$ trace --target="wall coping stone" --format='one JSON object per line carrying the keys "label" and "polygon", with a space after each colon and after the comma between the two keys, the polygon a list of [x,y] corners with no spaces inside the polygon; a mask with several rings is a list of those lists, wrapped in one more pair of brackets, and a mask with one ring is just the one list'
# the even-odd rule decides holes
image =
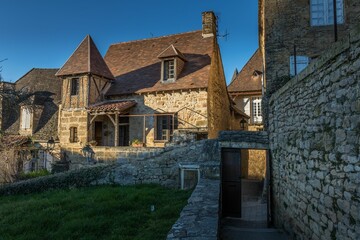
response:
{"label": "wall coping stone", "polygon": [[269,140],[268,133],[265,131],[257,131],[259,132],[251,131],[223,131],[221,132],[220,132],[218,140],[221,142],[231,142],[246,143],[245,145],[259,144],[263,145],[267,149],[269,144]]}
{"label": "wall coping stone", "polygon": [[214,240],[218,239],[219,213],[220,180],[200,179],[200,180],[188,201],[188,204],[184,208],[180,214],[180,217],[172,227],[168,234],[167,238],[168,240],[187,239],[201,239]]}

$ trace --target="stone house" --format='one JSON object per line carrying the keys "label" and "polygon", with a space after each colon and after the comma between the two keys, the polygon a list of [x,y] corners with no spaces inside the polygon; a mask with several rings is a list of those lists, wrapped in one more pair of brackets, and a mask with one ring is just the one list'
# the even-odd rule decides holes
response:
{"label": "stone house", "polygon": [[163,147],[167,143],[181,138],[193,139],[216,138],[219,131],[233,128],[231,116],[239,118],[244,113],[234,110],[227,92],[221,57],[216,35],[216,18],[213,12],[204,12],[202,16],[202,30],[183,33],[148,39],[112,44],[107,51],[103,59],[90,35],[85,38],[56,75],[62,79],[62,97],[59,115],[59,137],[62,148],[74,155],[79,154],[82,147],[88,143],[95,143],[94,151],[99,150],[98,146],[124,147],[136,142],[147,147]]}
{"label": "stone house", "polygon": [[32,145],[31,150],[33,153],[33,161],[25,161],[24,158],[21,162],[27,163],[22,167],[25,172],[46,168],[51,171],[51,162],[55,159],[46,149],[47,143],[51,138],[54,142],[57,138],[58,114],[58,108],[61,97],[61,85],[55,74],[59,69],[47,69],[33,68],[14,83],[1,82],[1,97],[0,101],[1,117],[1,131],[8,136],[19,135],[31,138],[32,142],[37,144],[37,151]]}
{"label": "stone house", "polygon": [[237,107],[251,118],[246,122],[247,126],[247,130],[254,131],[258,131],[263,129],[262,120],[262,111],[261,107],[262,103],[262,69],[263,65],[261,53],[259,49],[258,49],[249,60],[245,65],[240,72],[235,71],[232,80],[228,86],[228,90],[229,94]]}
{"label": "stone house", "polygon": [[350,30],[356,26],[360,19],[360,2],[357,0],[336,0],[336,31],[334,25],[334,5],[332,0],[320,0],[298,1],[283,0],[281,1],[259,0],[259,38],[261,54],[264,60],[264,79],[265,91],[271,94],[278,89],[292,77],[299,73],[312,61],[319,57],[323,51],[327,49],[331,44],[335,42],[335,31],[337,40],[341,40],[349,35]]}

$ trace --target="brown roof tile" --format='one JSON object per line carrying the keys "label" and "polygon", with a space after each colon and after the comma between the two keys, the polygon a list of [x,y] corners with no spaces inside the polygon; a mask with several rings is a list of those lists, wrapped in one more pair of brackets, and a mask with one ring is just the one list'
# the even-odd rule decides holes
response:
{"label": "brown roof tile", "polygon": [[[201,30],[192,32],[136,41],[114,44],[110,46],[105,56],[105,60],[116,79],[106,95],[115,95],[173,90],[196,88],[206,88],[208,84],[211,60],[211,56],[213,49],[214,37],[203,38]],[[173,83],[161,84],[161,60],[157,57],[172,44],[173,45],[178,51],[182,53],[187,61],[177,80]]]}
{"label": "brown roof tile", "polygon": [[57,71],[56,76],[61,76],[77,74],[90,73],[98,75],[110,79],[114,79],[114,78],[92,39],[88,34],[71,56],[58,72]]}
{"label": "brown roof tile", "polygon": [[105,102],[92,105],[87,108],[89,112],[112,112],[116,111],[121,112],[127,112],[125,111],[136,105],[136,102],[134,101],[117,101],[115,102]]}
{"label": "brown roof tile", "polygon": [[[229,85],[228,88],[229,93],[239,92],[256,91],[261,91],[262,89],[261,81],[261,77],[263,65],[262,57],[259,48],[253,55],[243,68],[237,75]],[[257,74],[253,75],[255,71]]]}

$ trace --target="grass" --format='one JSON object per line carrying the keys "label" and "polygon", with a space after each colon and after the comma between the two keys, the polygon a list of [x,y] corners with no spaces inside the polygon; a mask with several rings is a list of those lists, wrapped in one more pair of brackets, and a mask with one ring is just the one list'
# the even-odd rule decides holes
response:
{"label": "grass", "polygon": [[[0,239],[22,239],[26,240],[37,239],[84,239],[88,240],[97,239],[165,239],[168,232],[179,216],[180,211],[184,207],[191,192],[164,188],[156,185],[118,186],[98,186],[67,190],[56,190],[36,194],[9,196],[0,198]],[[155,211],[150,211],[151,205],[155,205]]]}

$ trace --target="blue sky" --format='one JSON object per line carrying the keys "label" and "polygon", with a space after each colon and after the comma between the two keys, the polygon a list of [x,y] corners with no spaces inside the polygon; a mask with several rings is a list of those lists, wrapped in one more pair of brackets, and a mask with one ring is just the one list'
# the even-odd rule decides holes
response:
{"label": "blue sky", "polygon": [[2,74],[3,80],[13,82],[18,79],[32,68],[58,68],[62,66],[86,35],[90,33],[103,57],[110,44],[120,42],[155,37],[201,29],[201,12],[213,10],[219,17],[219,34],[223,35],[228,32],[227,39],[220,37],[219,40],[226,77],[229,82],[235,68],[241,69],[258,47],[257,0],[187,0],[177,1],[155,0],[63,0],[59,1],[43,0],[1,0],[0,9],[0,60],[9,59],[0,63],[3,68]]}

